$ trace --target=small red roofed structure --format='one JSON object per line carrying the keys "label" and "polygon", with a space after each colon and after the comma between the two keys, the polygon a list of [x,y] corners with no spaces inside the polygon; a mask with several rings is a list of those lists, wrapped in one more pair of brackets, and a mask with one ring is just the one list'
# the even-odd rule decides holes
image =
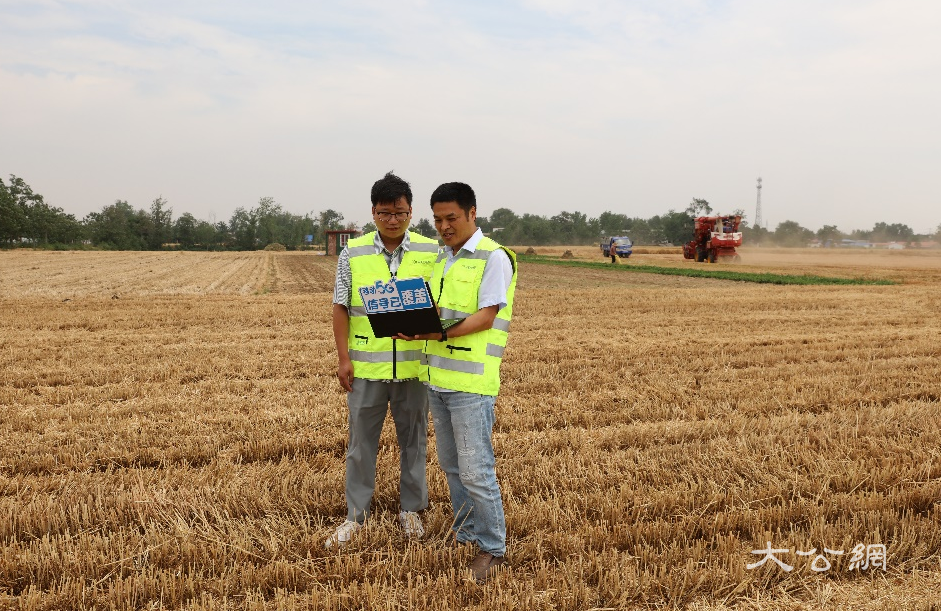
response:
{"label": "small red roofed structure", "polygon": [[337,256],[346,245],[349,240],[357,236],[360,233],[354,229],[344,229],[340,230],[326,230],[325,235],[326,239],[325,254],[329,256]]}

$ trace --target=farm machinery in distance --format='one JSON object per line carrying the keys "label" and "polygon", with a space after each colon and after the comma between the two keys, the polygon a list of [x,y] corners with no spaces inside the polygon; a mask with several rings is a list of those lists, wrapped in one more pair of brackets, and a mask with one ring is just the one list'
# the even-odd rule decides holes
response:
{"label": "farm machinery in distance", "polygon": [[615,255],[619,258],[628,258],[632,253],[632,242],[630,238],[626,236],[613,236],[606,239],[600,243],[600,249],[605,258],[612,256],[611,250],[613,247]]}
{"label": "farm machinery in distance", "polygon": [[708,261],[712,263],[725,261],[739,264],[741,258],[736,251],[736,247],[740,247],[742,243],[742,234],[739,230],[741,215],[722,216],[701,217],[695,218],[694,235],[692,240],[683,246],[683,254],[685,259],[693,259],[697,262]]}

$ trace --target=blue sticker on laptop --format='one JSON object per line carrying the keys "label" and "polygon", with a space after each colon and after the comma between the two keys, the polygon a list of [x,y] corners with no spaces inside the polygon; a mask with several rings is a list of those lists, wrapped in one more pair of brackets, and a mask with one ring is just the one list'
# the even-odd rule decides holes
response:
{"label": "blue sticker on laptop", "polygon": [[358,289],[367,313],[372,314],[406,311],[432,307],[431,297],[428,293],[424,279],[420,278],[397,279],[393,278],[387,282],[377,280],[373,286],[363,286]]}

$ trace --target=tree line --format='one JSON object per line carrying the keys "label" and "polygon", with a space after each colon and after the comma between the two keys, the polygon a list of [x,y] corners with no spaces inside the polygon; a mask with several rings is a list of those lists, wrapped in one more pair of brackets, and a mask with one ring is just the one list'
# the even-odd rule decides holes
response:
{"label": "tree line", "polygon": [[[707,200],[695,197],[682,211],[670,210],[664,214],[645,218],[607,211],[592,219],[580,212],[562,212],[550,217],[528,214],[518,215],[506,208],[497,209],[488,217],[477,217],[477,224],[501,243],[519,245],[583,245],[596,243],[605,236],[629,236],[636,245],[682,245],[692,238],[694,218],[713,214],[714,210]],[[855,230],[845,234],[832,225],[827,225],[816,231],[805,228],[795,221],[782,221],[775,230],[750,225],[743,210],[737,209],[721,213],[743,216],[741,227],[744,244],[753,245],[794,247],[806,246],[813,241],[836,246],[844,239],[867,242],[897,242],[910,245],[919,238],[909,226],[902,224],[876,223],[871,230]],[[941,238],[941,224],[935,235]]]}
{"label": "tree line", "polygon": [[315,243],[323,244],[323,231],[343,228],[343,214],[331,209],[302,216],[285,211],[273,198],[263,196],[253,208],[237,207],[228,221],[212,222],[196,219],[189,211],[174,219],[172,209],[162,197],[153,200],[148,209],[136,209],[126,201],[119,200],[80,220],[58,208],[50,206],[20,178],[12,176],[8,185],[0,178],[0,245],[11,246],[90,247],[117,250],[157,250],[169,247],[186,249],[225,250],[257,250],[275,243],[294,249],[308,245],[308,235]]}
{"label": "tree line", "polygon": [[[228,221],[213,222],[197,219],[188,211],[173,219],[172,209],[162,197],[155,199],[147,209],[136,209],[126,201],[119,200],[80,220],[59,208],[50,206],[21,178],[11,175],[9,184],[0,179],[0,246],[38,246],[70,248],[88,247],[121,250],[156,250],[167,248],[218,250],[257,250],[276,243],[292,250],[310,245],[308,235],[317,246],[323,244],[325,230],[355,227],[343,224],[343,214],[331,209],[302,216],[285,211],[273,198],[263,196],[253,208],[237,207]],[[477,216],[477,225],[500,242],[515,245],[573,245],[598,243],[604,236],[625,235],[641,245],[681,245],[691,238],[694,217],[713,213],[713,207],[704,199],[695,198],[681,211],[672,210],[646,219],[606,210],[595,219],[581,212],[563,212],[550,216],[527,214],[518,215],[508,208],[495,209],[490,216]],[[790,220],[781,222],[774,230],[742,223],[745,243],[750,245],[805,246],[812,241],[836,245],[845,239],[873,242],[897,242],[909,244],[927,236],[917,236],[908,225],[876,223],[871,230],[855,230],[846,234],[830,224],[814,232]],[[412,229],[431,238],[438,237],[435,228],[426,217],[414,222]],[[362,231],[375,229],[370,222]],[[746,215],[739,209],[727,213]],[[941,236],[941,225],[936,235]]]}

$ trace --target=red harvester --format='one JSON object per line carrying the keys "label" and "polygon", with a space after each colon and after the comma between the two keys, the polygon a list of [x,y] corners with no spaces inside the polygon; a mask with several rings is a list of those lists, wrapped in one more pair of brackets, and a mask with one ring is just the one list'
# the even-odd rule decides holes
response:
{"label": "red harvester", "polygon": [[735,251],[742,243],[742,233],[738,231],[741,220],[741,215],[727,216],[701,217],[695,218],[694,238],[682,248],[685,259],[694,259],[698,262],[708,261],[712,263],[719,261],[740,262],[741,256]]}

